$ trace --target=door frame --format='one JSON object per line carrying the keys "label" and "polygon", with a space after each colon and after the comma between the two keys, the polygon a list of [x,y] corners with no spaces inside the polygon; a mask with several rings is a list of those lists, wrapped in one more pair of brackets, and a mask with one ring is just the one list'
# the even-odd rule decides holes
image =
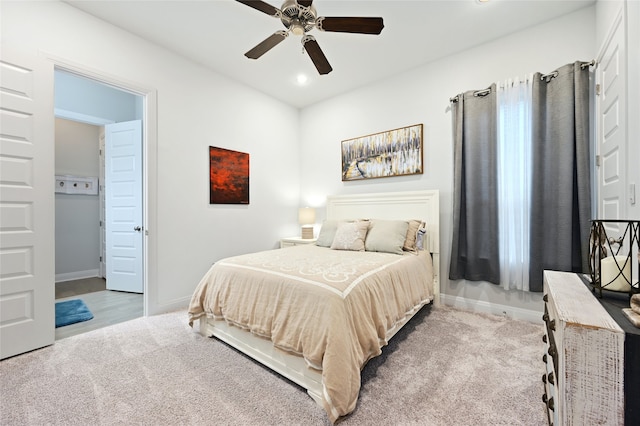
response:
{"label": "door frame", "polygon": [[143,166],[142,191],[143,221],[144,232],[143,245],[143,315],[147,316],[160,312],[160,308],[157,304],[158,284],[157,261],[157,155],[157,89],[100,71],[51,55],[46,55],[47,59],[53,62],[54,68],[78,75],[142,97],[143,109],[142,168]]}

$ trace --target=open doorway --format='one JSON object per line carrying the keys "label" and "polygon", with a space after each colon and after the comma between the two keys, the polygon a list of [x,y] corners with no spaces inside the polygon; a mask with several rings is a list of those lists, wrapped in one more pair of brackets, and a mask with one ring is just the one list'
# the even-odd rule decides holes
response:
{"label": "open doorway", "polygon": [[[142,209],[144,193],[142,135],[144,108],[144,96],[63,69],[55,69],[56,159],[56,209],[56,301],[74,298],[82,299],[95,317],[91,320],[62,327],[56,329],[56,339],[67,337],[144,315],[144,269],[146,255],[143,249],[144,229]],[[139,210],[134,224],[124,223],[129,233],[118,227],[125,217],[132,220],[130,212],[121,205],[114,206],[105,183],[114,169],[121,171],[123,164],[136,170],[138,177],[124,189],[121,181],[112,181],[111,192],[115,188],[120,192],[114,199],[123,200],[123,191],[133,197]],[[136,123],[139,130],[138,153],[121,161],[122,155],[110,157],[121,145],[122,139],[112,139],[122,127],[121,123]],[[115,257],[113,247],[122,247],[124,242],[135,242],[137,255],[133,256],[116,252]],[[124,289],[120,284],[121,279],[113,275],[114,270],[129,279],[135,270],[137,284],[132,286],[129,281]],[[123,239],[109,245],[115,234]],[[79,185],[87,191],[76,191],[74,187]]]}

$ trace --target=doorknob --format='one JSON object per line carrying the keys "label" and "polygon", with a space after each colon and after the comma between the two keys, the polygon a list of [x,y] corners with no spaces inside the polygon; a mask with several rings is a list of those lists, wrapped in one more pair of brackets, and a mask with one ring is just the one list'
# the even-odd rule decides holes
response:
{"label": "doorknob", "polygon": [[141,231],[141,227],[140,226],[136,226],[135,228],[134,226],[134,231],[140,232]]}

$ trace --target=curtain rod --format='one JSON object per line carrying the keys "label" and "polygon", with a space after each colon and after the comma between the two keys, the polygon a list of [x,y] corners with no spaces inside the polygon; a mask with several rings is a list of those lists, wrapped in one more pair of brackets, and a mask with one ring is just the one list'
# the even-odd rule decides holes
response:
{"label": "curtain rod", "polygon": [[[547,74],[541,75],[540,79],[549,82],[558,75],[558,71],[554,71]],[[580,65],[581,69],[588,67],[595,66],[597,65],[597,61],[595,59],[588,62],[582,62]],[[485,96],[490,92],[490,88],[486,89],[473,92],[473,96]],[[455,103],[459,101],[459,97],[463,94],[459,94],[450,98],[450,103]]]}

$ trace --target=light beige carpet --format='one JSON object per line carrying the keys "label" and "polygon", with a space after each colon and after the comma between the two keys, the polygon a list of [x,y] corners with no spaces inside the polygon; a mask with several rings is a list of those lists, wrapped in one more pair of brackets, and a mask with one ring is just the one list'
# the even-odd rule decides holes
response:
{"label": "light beige carpet", "polygon": [[[5,425],[144,425],[329,425],[325,413],[303,390],[216,340],[201,337],[188,327],[184,311],[130,321],[62,340],[52,346],[0,362],[0,424]],[[543,425],[546,420],[542,400],[542,326],[493,316],[473,314],[452,309],[427,307],[420,312],[392,341],[381,356],[370,361],[363,371],[363,383],[356,411],[340,423],[346,425]]]}

